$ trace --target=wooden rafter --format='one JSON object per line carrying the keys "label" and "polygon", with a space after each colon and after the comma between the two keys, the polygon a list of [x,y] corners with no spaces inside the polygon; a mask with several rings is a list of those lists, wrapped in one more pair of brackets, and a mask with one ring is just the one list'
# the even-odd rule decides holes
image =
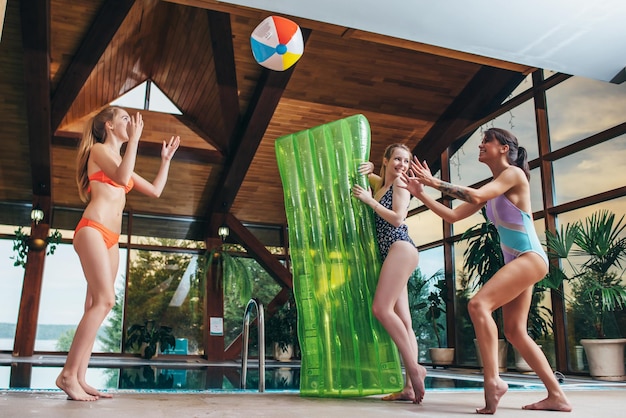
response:
{"label": "wooden rafter", "polygon": [[51,196],[51,146],[50,101],[50,63],[49,59],[50,43],[50,15],[49,0],[39,0],[20,3],[22,38],[24,53],[25,94],[26,100],[31,169],[33,196]]}
{"label": "wooden rafter", "polygon": [[[262,139],[285,89],[297,64],[282,72],[273,71],[265,69],[262,73],[255,92],[250,102],[249,109],[237,133],[231,141],[225,166],[226,170],[216,188],[216,192],[212,199],[212,207],[209,216],[214,213],[226,213],[230,209],[248,170],[258,147]],[[311,30],[302,29],[305,46]]]}
{"label": "wooden rafter", "polygon": [[466,127],[486,115],[495,110],[525,77],[522,73],[492,67],[482,67],[452,103],[418,144],[412,152],[422,160],[426,160],[434,173],[440,168],[440,155],[447,148],[452,146],[451,155],[466,141],[470,133],[459,139]]}
{"label": "wooden rafter", "polygon": [[52,100],[51,120],[52,132],[57,129],[83,86],[135,2],[135,0],[106,0],[103,5],[77,51],[73,59],[58,85]]}
{"label": "wooden rafter", "polygon": [[[234,131],[240,118],[240,114],[234,51],[232,41],[233,36],[230,21],[230,14],[208,10],[209,24],[218,89],[224,121],[225,131],[225,141],[234,136]],[[223,143],[221,148],[225,149],[227,144]]]}

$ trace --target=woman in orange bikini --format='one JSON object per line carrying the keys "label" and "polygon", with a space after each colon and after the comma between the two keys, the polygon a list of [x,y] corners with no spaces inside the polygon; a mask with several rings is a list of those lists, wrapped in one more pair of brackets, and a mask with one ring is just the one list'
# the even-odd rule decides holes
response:
{"label": "woman in orange bikini", "polygon": [[[56,380],[56,385],[65,392],[70,400],[92,401],[102,397],[111,397],[86,384],[85,378],[86,372],[98,329],[115,303],[114,283],[119,263],[119,249],[118,242],[121,230],[122,216],[127,194],[133,187],[138,191],[152,197],[159,197],[166,183],[171,159],[181,142],[179,136],[172,136],[169,142],[163,141],[160,168],[152,184],[134,172],[138,144],[143,130],[143,121],[140,112],[131,117],[124,109],[117,107],[107,107],[94,117],[86,127],[78,150],[76,178],[81,199],[87,203],[83,216],[75,230],[73,244],[78,255],[87,281],[87,289],[84,314],[78,325],[65,365]],[[128,143],[123,157],[120,150],[123,143]]]}

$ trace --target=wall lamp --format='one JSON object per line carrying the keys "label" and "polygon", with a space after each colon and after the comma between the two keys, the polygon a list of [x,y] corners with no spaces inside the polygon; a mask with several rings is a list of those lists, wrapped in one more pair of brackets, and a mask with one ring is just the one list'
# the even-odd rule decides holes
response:
{"label": "wall lamp", "polygon": [[31,211],[30,216],[32,221],[37,225],[44,219],[44,213],[42,209],[41,209],[39,205],[36,205]]}
{"label": "wall lamp", "polygon": [[223,242],[227,237],[228,237],[230,232],[229,227],[224,224],[218,228],[218,234],[221,238]]}

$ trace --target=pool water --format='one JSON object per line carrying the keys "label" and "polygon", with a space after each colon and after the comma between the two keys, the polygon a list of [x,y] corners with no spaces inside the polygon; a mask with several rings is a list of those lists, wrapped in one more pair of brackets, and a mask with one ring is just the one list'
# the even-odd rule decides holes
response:
{"label": "pool water", "polygon": [[[93,386],[103,390],[188,391],[226,391],[241,390],[240,378],[241,374],[241,367],[235,363],[224,365],[192,365],[178,364],[174,366],[162,363],[153,363],[114,367],[89,367],[86,380]],[[0,390],[14,389],[25,390],[47,390],[56,389],[55,380],[61,370],[61,365],[44,365],[43,364],[23,363],[0,364]],[[298,391],[300,382],[300,366],[287,363],[273,365],[266,368],[264,377],[266,391]],[[427,390],[448,389],[483,389],[482,375],[470,379],[446,375],[427,376],[425,383]],[[246,390],[258,392],[259,380],[259,368],[251,365],[247,373]],[[511,385],[512,389],[525,387],[523,385]]]}

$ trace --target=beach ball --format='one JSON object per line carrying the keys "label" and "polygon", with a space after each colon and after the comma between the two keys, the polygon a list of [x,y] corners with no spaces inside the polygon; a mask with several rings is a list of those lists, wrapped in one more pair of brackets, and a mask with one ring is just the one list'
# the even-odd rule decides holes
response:
{"label": "beach ball", "polygon": [[277,16],[269,16],[260,23],[254,30],[251,35],[251,45],[254,58],[259,64],[269,69],[277,71],[282,71],[286,70],[296,63],[303,54],[304,44],[300,27],[294,22],[288,19]]}

